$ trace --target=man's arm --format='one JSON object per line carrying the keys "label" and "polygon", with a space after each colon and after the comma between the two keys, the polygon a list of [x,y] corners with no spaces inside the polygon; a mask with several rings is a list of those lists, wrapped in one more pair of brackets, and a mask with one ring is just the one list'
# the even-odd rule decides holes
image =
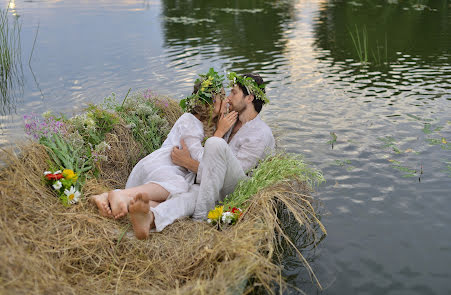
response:
{"label": "man's arm", "polygon": [[199,162],[195,160],[191,157],[190,152],[188,148],[183,139],[182,138],[181,143],[182,148],[180,150],[178,147],[174,147],[171,153],[171,158],[173,163],[177,165],[185,168],[195,173],[197,173],[198,172]]}

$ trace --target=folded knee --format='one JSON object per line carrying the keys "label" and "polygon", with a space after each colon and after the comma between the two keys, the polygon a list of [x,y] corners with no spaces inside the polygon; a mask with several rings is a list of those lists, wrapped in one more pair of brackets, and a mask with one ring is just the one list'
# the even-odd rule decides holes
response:
{"label": "folded knee", "polygon": [[221,151],[227,148],[228,146],[228,145],[224,139],[217,137],[209,137],[205,143],[205,151],[209,151],[212,152],[217,151]]}

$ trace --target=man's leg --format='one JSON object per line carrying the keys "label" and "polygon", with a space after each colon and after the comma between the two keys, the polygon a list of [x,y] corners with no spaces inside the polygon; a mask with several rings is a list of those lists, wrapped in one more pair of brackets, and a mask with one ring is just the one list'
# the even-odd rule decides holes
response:
{"label": "man's leg", "polygon": [[140,240],[145,239],[149,236],[149,230],[155,227],[153,212],[149,211],[151,207],[157,207],[160,203],[153,201],[151,201],[149,195],[144,193],[139,193],[130,201],[129,208],[130,218],[135,236]]}
{"label": "man's leg", "polygon": [[202,169],[201,181],[200,188],[193,216],[196,219],[206,219],[208,212],[215,207],[216,202],[221,201],[225,198],[226,195],[232,193],[240,180],[246,177],[238,160],[233,154],[227,143],[222,138],[212,137],[206,141],[203,157],[201,161]]}
{"label": "man's leg", "polygon": [[150,208],[154,218],[155,230],[158,232],[162,231],[166,226],[172,224],[176,220],[185,217],[191,216],[194,212],[195,205],[199,190],[199,185],[195,184],[190,187],[190,190],[187,192],[172,196],[170,199],[163,202],[158,205],[158,206]]}

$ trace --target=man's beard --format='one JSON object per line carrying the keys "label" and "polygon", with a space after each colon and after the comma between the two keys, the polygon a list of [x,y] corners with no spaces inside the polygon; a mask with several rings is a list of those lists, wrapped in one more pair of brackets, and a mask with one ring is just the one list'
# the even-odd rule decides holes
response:
{"label": "man's beard", "polygon": [[238,107],[234,107],[231,103],[230,105],[230,111],[235,111],[239,114],[243,113],[246,109],[246,105],[244,105],[240,108]]}

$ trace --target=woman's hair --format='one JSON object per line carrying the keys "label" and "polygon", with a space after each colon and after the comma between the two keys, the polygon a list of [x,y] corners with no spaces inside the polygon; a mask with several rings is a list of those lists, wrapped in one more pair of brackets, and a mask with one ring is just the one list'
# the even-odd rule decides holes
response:
{"label": "woman's hair", "polygon": [[190,113],[199,115],[199,120],[202,122],[204,130],[204,136],[209,137],[213,136],[214,133],[216,128],[216,124],[219,117],[219,116],[214,117],[213,119],[214,114],[214,110],[212,105],[205,104],[201,104],[201,105],[195,107]]}
{"label": "woman's hair", "polygon": [[[214,117],[213,119],[214,111],[214,107],[213,105],[205,104],[201,104],[196,106],[191,110],[191,112],[194,116],[195,114],[199,115],[199,119],[202,123],[204,128],[204,136],[206,137],[210,137],[214,134],[219,116]],[[193,94],[198,92],[200,88],[201,84],[201,82],[194,84],[194,87]]]}

